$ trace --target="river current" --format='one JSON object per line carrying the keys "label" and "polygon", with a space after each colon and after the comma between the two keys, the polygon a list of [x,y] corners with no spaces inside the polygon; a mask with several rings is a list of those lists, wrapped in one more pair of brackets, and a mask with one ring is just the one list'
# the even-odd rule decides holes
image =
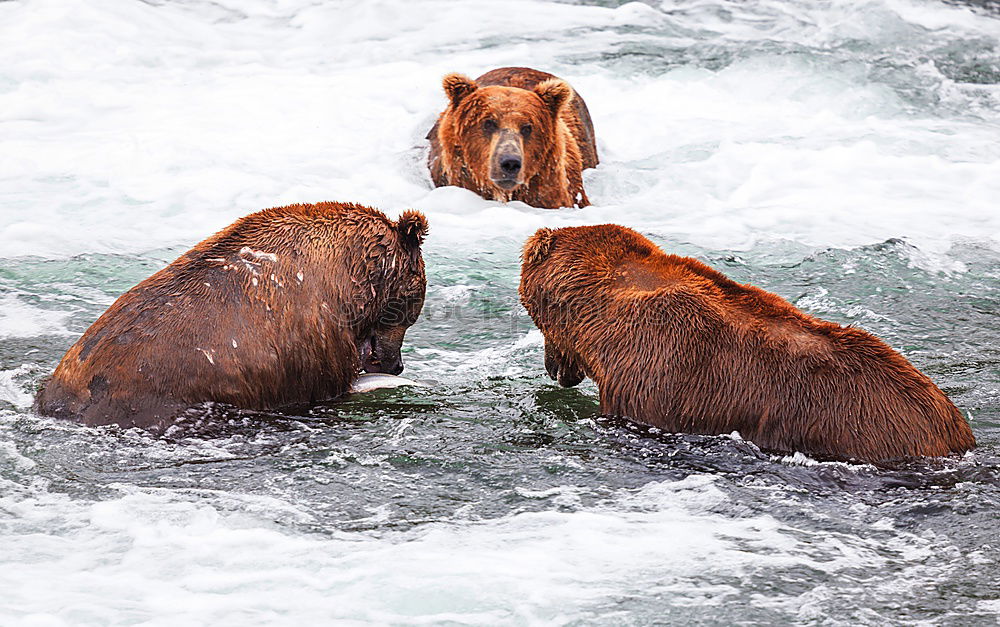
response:
{"label": "river current", "polygon": [[[18,0],[0,2],[0,625],[54,625],[599,624],[996,625],[1000,619],[1000,100],[1000,9],[992,2],[790,0],[623,2],[439,0]],[[544,375],[541,336],[516,300],[519,248],[536,228],[610,222],[637,228],[669,252],[695,256],[732,277],[778,293],[811,314],[874,331],[930,376],[969,416],[979,447],[968,455],[887,469],[765,454],[736,435],[701,437],[659,433],[598,416],[594,384],[562,390]],[[244,412],[221,415],[219,428],[163,440],[115,428],[90,429],[33,415],[32,395],[66,350],[118,295],[238,217],[263,207],[324,200],[361,201],[394,215],[413,206],[429,218],[427,305],[404,345],[405,374],[430,386],[381,390],[291,416]],[[459,188],[433,189],[425,168],[427,130],[444,104],[440,77],[515,64],[547,70],[570,81],[591,108],[602,164],[584,174],[592,207],[556,212],[490,202]]]}

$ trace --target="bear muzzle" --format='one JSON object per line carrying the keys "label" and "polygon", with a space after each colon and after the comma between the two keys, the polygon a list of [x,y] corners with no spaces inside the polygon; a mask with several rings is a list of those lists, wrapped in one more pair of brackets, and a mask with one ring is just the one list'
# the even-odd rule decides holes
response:
{"label": "bear muzzle", "polygon": [[387,341],[385,337],[380,338],[378,334],[372,334],[358,346],[359,360],[363,371],[371,374],[380,373],[395,375],[399,375],[404,369],[400,351],[401,343],[397,344]]}
{"label": "bear muzzle", "polygon": [[578,361],[565,353],[557,349],[546,340],[544,354],[544,363],[547,373],[551,379],[556,381],[562,387],[573,387],[582,382],[586,375]]}
{"label": "bear muzzle", "polygon": [[523,150],[521,140],[521,136],[517,133],[508,129],[502,129],[499,134],[491,159],[490,176],[492,182],[504,191],[510,191],[523,183]]}

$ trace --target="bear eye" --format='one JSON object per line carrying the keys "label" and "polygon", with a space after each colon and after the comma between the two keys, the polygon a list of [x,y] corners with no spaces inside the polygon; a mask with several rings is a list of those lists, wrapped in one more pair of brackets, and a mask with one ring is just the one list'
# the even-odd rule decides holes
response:
{"label": "bear eye", "polygon": [[528,139],[531,135],[533,129],[531,124],[523,124],[520,129],[520,131],[524,139]]}
{"label": "bear eye", "polygon": [[487,134],[491,134],[498,130],[498,123],[492,119],[488,119],[483,122],[483,129]]}

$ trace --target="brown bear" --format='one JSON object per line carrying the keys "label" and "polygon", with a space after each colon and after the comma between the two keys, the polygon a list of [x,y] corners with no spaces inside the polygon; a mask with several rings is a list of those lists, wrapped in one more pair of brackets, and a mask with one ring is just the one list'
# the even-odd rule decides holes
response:
{"label": "brown bear", "polygon": [[778,296],[752,286],[739,284],[695,259],[666,254],[637,232],[615,225],[538,230],[523,246],[520,300],[545,337],[545,370],[564,387],[578,384],[586,375],[597,383],[602,414],[622,416],[672,432],[725,435],[735,430],[764,450],[783,453],[801,452],[822,459],[879,462],[914,456],[939,456],[967,451],[975,446],[973,434],[963,415],[935,384],[885,343],[862,329],[842,326],[805,314]]}
{"label": "brown bear", "polygon": [[88,425],[118,424],[163,432],[189,407],[211,400],[246,409],[272,409],[332,399],[345,394],[359,370],[397,374],[403,369],[399,350],[407,328],[415,322],[423,306],[426,282],[420,247],[428,228],[423,214],[407,210],[395,223],[375,209],[354,204],[325,202],[268,209],[248,215],[198,245],[118,298],[67,352],[36,398],[35,407],[40,414],[75,419]]}
{"label": "brown bear", "polygon": [[593,126],[585,102],[567,83],[550,74],[529,68],[507,67],[490,71],[473,81],[462,74],[448,74],[442,82],[450,102],[428,135],[430,150],[428,162],[432,180],[436,187],[455,185],[474,191],[487,199],[505,202],[518,200],[535,207],[552,208],[590,205],[582,182],[582,170],[598,164]]}

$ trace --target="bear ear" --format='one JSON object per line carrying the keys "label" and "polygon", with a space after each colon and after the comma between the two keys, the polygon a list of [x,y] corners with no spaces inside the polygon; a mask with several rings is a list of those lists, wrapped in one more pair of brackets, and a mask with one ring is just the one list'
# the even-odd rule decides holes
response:
{"label": "bear ear", "polygon": [[421,212],[413,210],[407,210],[402,213],[396,224],[396,228],[405,247],[412,252],[417,251],[423,242],[428,230],[428,226],[426,218]]}
{"label": "bear ear", "polygon": [[478,89],[478,84],[463,74],[455,73],[451,73],[444,77],[443,82],[443,87],[453,107],[457,107],[464,98]]}
{"label": "bear ear", "polygon": [[522,261],[526,264],[534,264],[543,260],[548,254],[552,246],[554,238],[554,231],[549,228],[541,228],[526,241],[522,253]]}
{"label": "bear ear", "polygon": [[535,92],[554,116],[558,116],[563,107],[568,103],[573,94],[572,88],[564,81],[560,79],[554,78],[539,83],[534,89]]}

